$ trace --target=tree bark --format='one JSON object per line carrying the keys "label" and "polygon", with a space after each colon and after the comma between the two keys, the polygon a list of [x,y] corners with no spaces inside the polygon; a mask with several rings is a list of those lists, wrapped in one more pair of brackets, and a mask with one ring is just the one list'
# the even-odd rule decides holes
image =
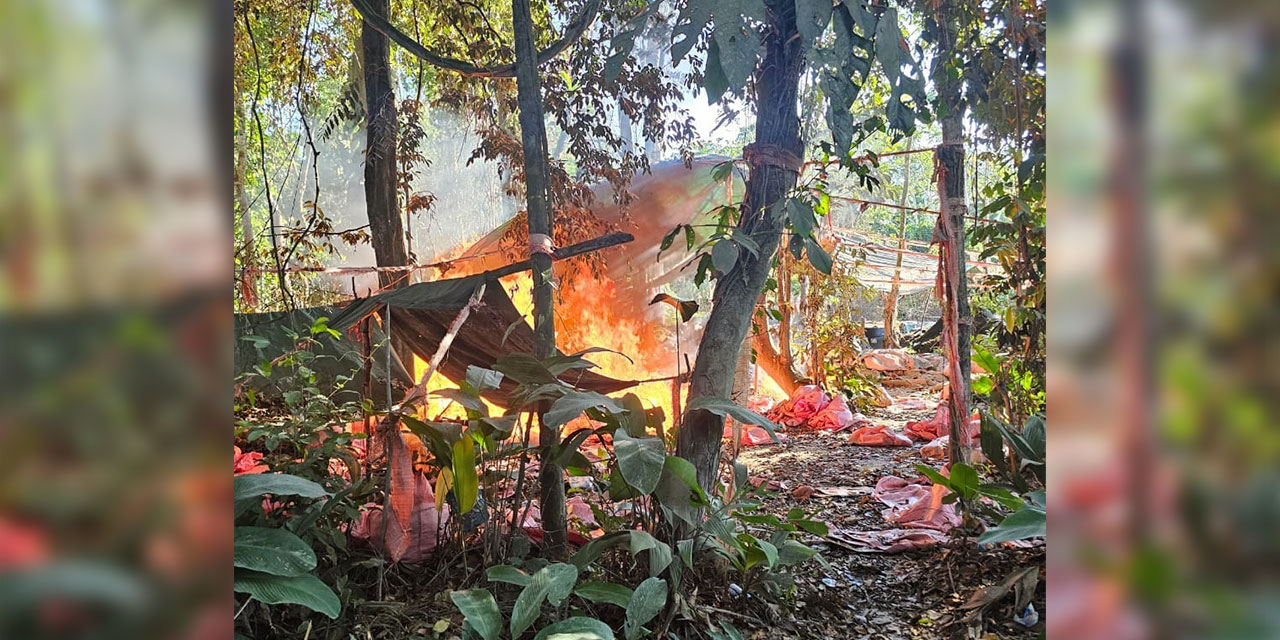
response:
{"label": "tree bark", "polygon": [[789,252],[784,251],[779,255],[778,282],[778,299],[781,316],[779,323],[779,339],[778,352],[787,369],[794,372],[794,363],[792,351],[792,308],[791,257]]}
{"label": "tree bark", "polygon": [[[899,346],[896,329],[897,313],[897,305],[900,287],[901,270],[905,248],[905,232],[907,209],[899,210],[899,220],[897,237],[899,250],[896,257],[893,281],[886,299],[885,310],[883,347],[888,348],[895,348]],[[907,155],[903,157],[905,164],[902,191],[898,204],[903,207],[907,205],[911,171],[912,155]],[[907,149],[913,148],[914,136],[908,138]]]}
{"label": "tree bark", "polygon": [[[784,221],[767,214],[766,208],[794,188],[798,179],[797,170],[775,164],[769,160],[757,160],[750,168],[739,227],[756,239],[760,247],[758,257],[744,251],[732,270],[718,278],[713,297],[713,305],[699,348],[691,380],[690,402],[703,397],[729,398],[738,353],[746,334],[769,272],[773,255],[778,247]],[[796,26],[795,3],[788,0],[767,0],[766,5],[773,17],[773,24],[765,38],[766,53],[757,78],[757,119],[753,146],[758,150],[795,155],[797,163],[803,155],[797,112],[798,84],[803,56]],[[678,437],[677,454],[695,465],[701,487],[710,491],[715,480],[724,422],[722,417],[704,410],[687,411]]]}
{"label": "tree bark", "polygon": [[752,320],[755,329],[752,341],[755,349],[757,365],[762,369],[773,379],[784,392],[790,395],[799,387],[799,383],[792,368],[787,365],[775,348],[768,334],[763,318],[757,316]]}
{"label": "tree bark", "polygon": [[[972,317],[968,297],[965,258],[965,220],[968,212],[965,200],[963,123],[965,108],[961,93],[960,80],[947,73],[944,61],[955,59],[958,51],[955,0],[941,0],[937,7],[937,22],[939,26],[939,52],[934,59],[933,79],[937,88],[937,112],[947,114],[941,118],[942,143],[937,150],[942,182],[939,186],[942,214],[949,229],[945,239],[944,264],[940,266],[950,274],[950,291],[943,297],[944,338],[947,319],[954,318],[954,352],[947,353],[948,359],[958,362],[958,370],[952,374],[949,419],[949,462],[964,462],[966,444],[963,439],[969,417],[971,364],[970,360]],[[945,339],[941,341],[948,352],[951,341]]]}
{"label": "tree bark", "polygon": [[238,99],[235,108],[235,118],[237,129],[235,140],[236,163],[233,175],[233,187],[236,206],[238,207],[239,221],[243,238],[241,249],[241,263],[243,267],[243,275],[240,281],[241,301],[245,311],[254,311],[257,306],[257,260],[256,233],[252,218],[250,204],[245,184],[248,167],[248,136],[247,132],[248,124]]}
{"label": "tree bark", "polygon": [[[551,237],[553,233],[552,213],[549,200],[548,161],[548,148],[539,76],[537,70],[537,52],[534,47],[530,0],[512,0],[519,115],[525,168],[529,234],[531,239],[538,234]],[[553,557],[561,555],[567,550],[567,531],[564,482],[561,467],[554,462],[552,452],[559,443],[559,429],[542,423],[540,410],[539,444],[541,449],[541,510],[548,553]],[[555,355],[555,343],[551,274],[551,256],[541,252],[532,252],[535,356],[541,359]]]}
{"label": "tree bark", "polygon": [[[362,27],[362,43],[367,104],[367,143],[364,173],[366,202],[371,241],[378,266],[404,266],[408,263],[403,224],[399,212],[396,183],[397,125],[394,91],[391,83],[389,45],[386,37],[366,23]],[[380,286],[387,287],[398,280],[403,283],[408,280],[399,272],[379,272]],[[388,0],[368,0],[372,6],[383,18],[388,14]]]}

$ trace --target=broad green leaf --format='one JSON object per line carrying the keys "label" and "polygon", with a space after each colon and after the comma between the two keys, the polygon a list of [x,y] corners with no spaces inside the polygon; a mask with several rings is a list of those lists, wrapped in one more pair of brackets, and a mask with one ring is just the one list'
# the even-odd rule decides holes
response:
{"label": "broad green leaf", "polygon": [[763,540],[756,539],[756,543],[766,558],[768,568],[772,568],[777,565],[779,557],[779,552],[777,547],[771,543]]}
{"label": "broad green leaf", "polygon": [[235,476],[233,481],[234,485],[234,500],[238,502],[246,498],[254,498],[269,494],[275,496],[295,495],[306,498],[316,498],[331,495],[320,485],[312,481],[296,476],[280,473],[264,473]]}
{"label": "broad green leaf", "polygon": [[513,609],[509,626],[512,638],[517,638],[528,629],[539,616],[542,604],[546,600],[550,600],[553,605],[557,605],[571,593],[578,574],[577,567],[567,564],[555,563],[541,569],[532,576],[529,583],[518,596]]}
{"label": "broad green leaf", "polygon": [[475,450],[475,442],[469,435],[459,439],[453,446],[454,493],[457,499],[459,513],[466,514],[474,507],[478,494],[479,485],[476,465]]}
{"label": "broad green leaf", "polygon": [[833,6],[831,0],[796,0],[796,26],[801,38],[801,43],[806,51],[812,51],[818,39],[831,21]]}
{"label": "broad green leaf", "polygon": [[454,591],[450,593],[450,598],[464,616],[466,624],[485,640],[498,640],[502,625],[501,613],[491,593],[485,589],[473,589],[465,591]]}
{"label": "broad green leaf", "polygon": [[713,245],[711,252],[712,261],[716,270],[722,274],[728,274],[737,262],[739,254],[739,248],[733,241],[728,238],[722,238]]}
{"label": "broad green leaf", "polygon": [[576,616],[552,624],[542,629],[535,635],[534,640],[614,640],[615,636],[611,628],[606,624],[593,618]]}
{"label": "broad green leaf", "polygon": [[571,558],[571,562],[580,569],[583,569],[600,557],[605,551],[612,547],[619,546],[630,541],[630,531],[614,531],[592,540],[585,545]]}
{"label": "broad green leaf", "polygon": [[308,544],[296,535],[284,529],[264,527],[241,526],[234,529],[234,566],[240,568],[281,576],[290,576],[306,574],[316,567],[316,556]]}
{"label": "broad green leaf", "polygon": [[713,36],[714,42],[718,45],[719,61],[728,87],[733,88],[735,93],[744,91],[748,81],[757,68],[757,52],[760,46],[760,37],[754,29],[748,27],[739,20],[724,21],[717,15]]}
{"label": "broad green leaf", "polygon": [[1004,440],[999,429],[995,423],[996,419],[986,410],[980,412],[980,446],[985,457],[992,462],[999,472],[1006,477],[1011,475],[1008,467],[1008,463],[1004,450]]}
{"label": "broad green leaf", "polygon": [[466,380],[472,387],[478,391],[483,391],[489,389],[498,389],[504,377],[501,372],[472,365],[467,367],[466,376]]}
{"label": "broad green leaf", "polygon": [[1046,536],[1046,511],[1034,505],[1027,505],[1007,517],[996,527],[985,532],[978,540],[983,543],[994,543]]}
{"label": "broad green leaf", "polygon": [[589,408],[600,408],[613,413],[622,413],[622,408],[613,399],[596,392],[587,391],[567,390],[564,395],[555,401],[552,406],[543,416],[543,424],[550,426],[557,427],[579,417]]}
{"label": "broad green leaf", "polygon": [[786,566],[800,563],[817,555],[817,551],[803,544],[793,540],[787,540],[778,549],[778,561],[780,565]]}
{"label": "broad green leaf", "polygon": [[644,494],[652,493],[660,480],[665,459],[665,451],[663,441],[657,438],[631,438],[623,428],[614,433],[614,446],[621,472],[628,484]]}
{"label": "broad green leaf", "polygon": [[486,576],[489,582],[501,582],[523,587],[529,584],[531,578],[528,574],[513,566],[509,565],[497,565],[488,568],[486,571]]}
{"label": "broad green leaf", "polygon": [[806,242],[805,253],[814,268],[825,275],[830,275],[833,267],[833,262],[832,258],[818,242],[810,240]]}
{"label": "broad green leaf", "polygon": [[620,418],[620,422],[625,428],[628,434],[637,438],[645,436],[647,432],[647,423],[644,405],[640,398],[634,393],[628,393],[622,397],[620,403],[625,412]]}
{"label": "broad green leaf", "polygon": [[636,589],[630,602],[627,607],[624,627],[626,638],[633,640],[641,634],[643,626],[664,609],[667,599],[668,593],[666,581],[655,577],[650,577],[640,584]]}
{"label": "broad green leaf", "polygon": [[619,584],[595,581],[589,581],[579,585],[574,589],[575,594],[591,602],[612,604],[625,609],[631,600],[633,592],[629,587]]}
{"label": "broad green leaf", "polygon": [[548,384],[558,384],[558,380],[554,376],[541,361],[531,355],[522,353],[515,353],[502,356],[493,366],[493,369],[500,372],[517,383],[532,386]]}
{"label": "broad green leaf", "polygon": [[979,479],[975,470],[970,466],[964,463],[958,462],[952,465],[950,472],[950,487],[966,499],[972,499],[977,497],[978,491]]}
{"label": "broad green leaf", "polygon": [[666,544],[659,541],[647,532],[637,530],[631,531],[630,552],[634,557],[642,551],[649,551],[649,572],[652,577],[658,575],[670,565],[672,558],[671,548]]}
{"label": "broad green leaf", "polygon": [[281,576],[248,571],[236,571],[234,578],[234,591],[248,594],[254,599],[267,604],[294,604],[303,606],[332,618],[337,618],[341,610],[340,600],[330,588],[313,575]]}
{"label": "broad green leaf", "polygon": [[688,411],[705,410],[718,415],[731,417],[741,422],[759,426],[765,429],[774,441],[778,443],[778,438],[774,432],[776,425],[760,414],[738,405],[727,399],[711,396],[702,396],[693,400],[688,407]]}
{"label": "broad green leaf", "polygon": [[1043,462],[1045,459],[1046,437],[1046,426],[1045,421],[1041,416],[1033,415],[1027,421],[1023,430],[1023,435],[1029,448],[1032,453],[1031,460],[1034,462]]}
{"label": "broad green leaf", "polygon": [[713,37],[710,42],[705,60],[704,75],[704,88],[709,104],[716,104],[722,97],[730,85],[721,64],[721,57],[719,45]]}

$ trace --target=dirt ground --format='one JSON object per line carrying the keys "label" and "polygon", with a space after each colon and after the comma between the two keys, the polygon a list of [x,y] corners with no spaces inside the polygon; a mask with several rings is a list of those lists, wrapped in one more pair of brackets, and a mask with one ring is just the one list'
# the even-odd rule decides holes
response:
{"label": "dirt ground", "polygon": [[[819,549],[831,570],[812,564],[809,574],[797,577],[798,603],[793,611],[780,611],[768,629],[755,629],[751,638],[1032,638],[1043,634],[1045,611],[1043,572],[1045,553],[1043,543],[1024,548],[996,547],[979,549],[975,540],[954,540],[948,545],[890,555],[852,551],[812,535],[806,542]],[[914,466],[922,461],[919,443],[911,447],[871,447],[848,445],[846,434],[792,430],[785,443],[745,448],[741,456],[755,482],[767,481],[777,488],[764,504],[768,511],[781,514],[794,507],[821,510],[815,518],[826,522],[832,530],[872,531],[890,528],[881,514],[883,506],[869,494],[879,478],[887,474],[907,478],[919,476]],[[981,587],[1003,583],[1007,577],[1023,568],[1038,566],[1040,578],[1032,601],[1041,621],[1028,629],[1013,622],[1013,596],[1007,596],[987,607],[983,615],[964,620],[971,612],[960,608]],[[894,412],[873,409],[868,415],[880,422],[897,426],[932,415],[930,410]],[[851,487],[850,496],[797,499],[791,494],[799,487]],[[916,394],[934,407],[938,396],[904,389],[898,399]]]}

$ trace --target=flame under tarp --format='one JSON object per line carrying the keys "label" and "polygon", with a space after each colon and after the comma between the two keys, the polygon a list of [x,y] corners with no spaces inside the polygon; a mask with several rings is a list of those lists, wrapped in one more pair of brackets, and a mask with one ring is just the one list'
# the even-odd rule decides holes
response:
{"label": "flame under tarp", "polygon": [[[468,277],[415,284],[357,301],[330,320],[329,327],[341,331],[354,327],[363,317],[386,308],[390,309],[390,334],[403,342],[421,359],[430,360],[454,319],[480,285],[487,283],[481,305],[473,311],[460,328],[438,371],[454,382],[465,381],[468,365],[491,368],[502,355],[514,353],[533,353],[534,332],[497,282],[482,274]],[[641,382],[614,379],[588,370],[576,370],[561,379],[575,387],[607,394],[633,387]],[[499,388],[484,392],[486,399],[500,406],[507,406],[515,384],[505,380]]]}

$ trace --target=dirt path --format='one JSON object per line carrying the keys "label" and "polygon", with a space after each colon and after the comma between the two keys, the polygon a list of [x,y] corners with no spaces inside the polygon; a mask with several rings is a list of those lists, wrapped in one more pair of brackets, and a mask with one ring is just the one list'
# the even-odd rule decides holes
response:
{"label": "dirt path", "polygon": [[[854,552],[814,537],[809,540],[830,563],[830,571],[815,564],[809,573],[797,578],[799,604],[795,612],[779,612],[774,628],[757,638],[965,638],[968,624],[958,621],[969,612],[959,609],[980,587],[1000,583],[1020,568],[1044,564],[1044,545],[1028,548],[999,547],[979,549],[973,541],[954,541],[951,545],[890,555]],[[847,435],[793,430],[784,444],[746,448],[741,456],[755,482],[766,482],[773,491],[765,501],[765,508],[779,515],[794,507],[821,510],[817,518],[836,530],[875,531],[891,528],[880,514],[884,507],[870,495],[872,489],[881,476],[916,477],[915,465],[922,461],[919,446],[890,448],[847,445]],[[1033,602],[1042,622],[1029,629],[1013,623],[1012,598],[1006,598],[987,609],[983,628],[975,637],[1030,638],[1042,633],[1044,613],[1044,584],[1040,582]],[[928,417],[937,401],[934,395],[927,410],[892,413],[881,410],[872,418],[899,427],[907,420]],[[792,493],[799,487],[848,487],[853,496],[798,499]]]}

